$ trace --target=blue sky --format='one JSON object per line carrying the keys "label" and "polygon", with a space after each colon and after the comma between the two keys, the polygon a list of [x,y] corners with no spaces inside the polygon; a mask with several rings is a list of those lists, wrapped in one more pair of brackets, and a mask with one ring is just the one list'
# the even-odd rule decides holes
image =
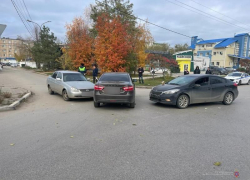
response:
{"label": "blue sky", "polygon": [[[235,0],[218,0],[214,1],[194,0],[177,0],[183,3],[187,4],[200,10],[213,15],[237,26],[229,25],[227,23],[215,20],[210,17],[205,16],[180,7],[184,5],[174,0],[130,0],[134,5],[134,15],[164,27],[192,37],[196,35],[204,39],[222,38],[227,37],[232,37],[235,33],[250,32],[250,20],[248,13],[250,5],[250,0],[237,0],[237,4]],[[85,8],[96,2],[92,0],[24,0],[31,16],[32,20],[40,24],[46,21],[50,20],[51,22],[47,24],[51,30],[61,41],[65,40],[65,24],[71,22],[74,17],[82,15]],[[1,37],[6,37],[15,38],[19,35],[26,37],[30,35],[29,34],[22,23],[10,0],[1,0],[0,9],[0,24],[5,24],[8,26]],[[156,42],[163,43],[169,43],[172,45],[179,43],[186,43],[190,44],[190,39],[159,28],[151,25],[148,25]],[[22,12],[25,17],[28,18],[25,7],[21,4],[23,0],[13,0]],[[211,10],[199,5],[196,2],[211,8],[234,19],[233,20]],[[30,28],[34,25],[30,24]]]}

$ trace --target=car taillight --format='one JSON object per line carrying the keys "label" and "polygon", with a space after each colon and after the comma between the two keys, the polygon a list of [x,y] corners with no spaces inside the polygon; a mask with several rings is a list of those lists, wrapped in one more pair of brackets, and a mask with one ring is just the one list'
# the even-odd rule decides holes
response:
{"label": "car taillight", "polygon": [[237,83],[232,84],[236,87],[238,86]]}
{"label": "car taillight", "polygon": [[102,86],[95,85],[94,88],[94,90],[96,90],[100,91],[104,89],[104,87]]}
{"label": "car taillight", "polygon": [[122,88],[124,89],[122,90],[127,91],[133,91],[134,89],[134,87],[132,86],[127,86]]}

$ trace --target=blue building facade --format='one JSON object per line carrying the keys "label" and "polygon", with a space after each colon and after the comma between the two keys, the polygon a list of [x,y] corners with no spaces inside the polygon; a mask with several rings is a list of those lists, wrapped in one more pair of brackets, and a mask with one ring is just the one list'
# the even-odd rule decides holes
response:
{"label": "blue building facade", "polygon": [[191,40],[191,44],[190,48],[194,51],[194,56],[201,56],[208,57],[210,60],[210,65],[215,65],[223,67],[233,67],[238,68],[239,66],[239,61],[242,59],[249,59],[250,61],[250,37],[248,33],[241,33],[243,34],[238,34],[233,37],[229,38],[222,38],[218,39],[204,40],[200,38],[197,37],[199,36],[193,36]]}

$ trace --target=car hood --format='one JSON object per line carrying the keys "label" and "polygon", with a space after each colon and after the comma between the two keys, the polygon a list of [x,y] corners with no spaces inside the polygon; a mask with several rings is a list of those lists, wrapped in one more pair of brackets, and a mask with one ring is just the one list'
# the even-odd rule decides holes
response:
{"label": "car hood", "polygon": [[72,87],[79,89],[94,89],[94,84],[92,82],[86,81],[72,81],[68,82],[64,82],[71,87]]}
{"label": "car hood", "polygon": [[238,76],[227,76],[224,78],[229,79],[240,79],[242,77]]}
{"label": "car hood", "polygon": [[172,89],[176,89],[177,87],[177,89],[181,87],[177,85],[163,84],[165,85],[159,85],[153,88],[154,91],[164,91]]}

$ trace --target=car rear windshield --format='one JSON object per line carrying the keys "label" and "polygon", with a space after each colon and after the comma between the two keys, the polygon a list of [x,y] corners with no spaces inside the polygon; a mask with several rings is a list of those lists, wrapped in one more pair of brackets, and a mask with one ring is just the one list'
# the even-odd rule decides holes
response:
{"label": "car rear windshield", "polygon": [[171,80],[173,81],[168,82],[168,84],[175,85],[182,85],[190,83],[192,81],[198,77],[192,76],[182,76],[180,77],[179,77],[175,79]]}
{"label": "car rear windshield", "polygon": [[82,74],[78,73],[64,73],[63,76],[63,80],[64,82],[75,81],[86,81],[86,79]]}
{"label": "car rear windshield", "polygon": [[125,82],[129,82],[130,80],[129,75],[127,74],[104,74],[100,77],[100,81],[111,81],[122,82],[120,81]]}
{"label": "car rear windshield", "polygon": [[227,75],[229,76],[241,76],[242,73],[231,73],[229,74]]}

